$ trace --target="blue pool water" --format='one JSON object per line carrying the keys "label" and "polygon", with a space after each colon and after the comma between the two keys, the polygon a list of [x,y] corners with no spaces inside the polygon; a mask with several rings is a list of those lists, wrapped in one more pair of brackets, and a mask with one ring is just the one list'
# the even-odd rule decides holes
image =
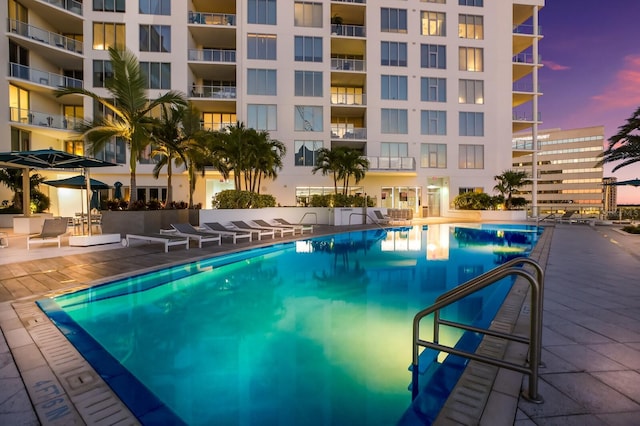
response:
{"label": "blue pool water", "polygon": [[[429,407],[427,411],[405,415],[410,404],[412,320],[416,312],[433,302],[438,295],[510,258],[528,254],[539,235],[535,227],[460,225],[434,225],[339,234],[287,243],[214,258],[138,276],[37,302],[144,424],[247,425],[411,424],[418,417],[423,424],[434,418],[455,379],[438,377],[434,367],[425,372],[425,386],[438,390],[421,395],[421,407]],[[446,310],[444,317],[486,326],[510,289],[510,280],[498,286],[490,287]],[[441,343],[455,345],[462,335],[458,332],[441,335]]]}

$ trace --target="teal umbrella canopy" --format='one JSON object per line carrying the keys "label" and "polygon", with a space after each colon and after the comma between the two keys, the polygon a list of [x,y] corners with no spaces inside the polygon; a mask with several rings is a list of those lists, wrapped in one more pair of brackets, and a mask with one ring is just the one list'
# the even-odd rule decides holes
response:
{"label": "teal umbrella canopy", "polygon": [[4,152],[0,153],[0,163],[4,163],[7,165],[14,165],[22,167],[27,167],[39,169],[62,169],[85,168],[101,167],[116,166],[116,164],[103,161],[98,159],[80,156],[62,151],[51,149],[44,150],[18,151]]}
{"label": "teal umbrella canopy", "polygon": [[[63,179],[53,180],[44,181],[45,184],[56,187],[61,188],[82,189],[86,189],[86,180],[85,176],[81,175],[77,175],[72,177]],[[109,189],[109,185],[96,179],[90,178],[90,188],[93,190],[105,189]]]}
{"label": "teal umbrella canopy", "polygon": [[114,184],[115,189],[114,198],[115,199],[123,200],[121,199],[123,199],[122,190],[123,189],[121,189],[123,185],[121,182],[117,181]]}

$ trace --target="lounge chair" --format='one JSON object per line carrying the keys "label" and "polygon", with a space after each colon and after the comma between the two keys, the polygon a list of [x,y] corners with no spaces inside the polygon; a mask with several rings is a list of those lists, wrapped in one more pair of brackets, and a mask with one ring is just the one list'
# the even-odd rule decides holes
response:
{"label": "lounge chair", "polygon": [[376,223],[381,224],[387,224],[390,222],[391,218],[387,215],[383,215],[381,211],[379,210],[373,210],[374,215],[376,220]]}
{"label": "lounge chair", "polygon": [[199,231],[190,224],[188,223],[180,223],[178,224],[171,224],[171,228],[175,229],[177,235],[185,236],[189,238],[198,242],[198,247],[202,249],[202,244],[205,242],[216,242],[221,246],[221,235],[216,233]]}
{"label": "lounge chair", "polygon": [[210,222],[208,223],[203,223],[203,227],[211,231],[215,232],[219,234],[223,237],[230,237],[233,239],[233,243],[236,244],[238,239],[246,238],[250,243],[252,240],[252,232],[248,231],[242,231],[225,227],[221,224],[217,222]]}
{"label": "lounge chair", "polygon": [[189,249],[189,238],[185,236],[171,235],[167,234],[153,233],[147,234],[126,234],[126,245],[129,246],[131,240],[142,240],[150,243],[153,242],[159,242],[164,244],[164,251],[168,252],[170,246],[184,245],[187,250]]}
{"label": "lounge chair", "polygon": [[299,230],[302,235],[306,229],[307,230],[311,232],[309,233],[313,233],[313,225],[307,224],[296,224],[290,223],[286,220],[282,218],[275,218],[274,221],[284,226],[288,226],[292,227],[297,230]]}
{"label": "lounge chair", "polygon": [[44,219],[43,228],[39,234],[35,234],[27,236],[27,248],[29,251],[31,244],[43,244],[53,242],[57,242],[58,247],[61,247],[61,237],[67,233],[67,226],[68,222],[67,219],[61,218],[56,219]]}
{"label": "lounge chair", "polygon": [[564,213],[561,217],[557,218],[556,222],[564,223],[568,223],[570,224],[576,222],[576,220],[571,218],[576,212],[575,210],[569,210]]}
{"label": "lounge chair", "polygon": [[263,228],[253,227],[249,225],[243,221],[231,221],[234,227],[240,230],[247,231],[257,234],[259,241],[262,236],[270,236],[275,239],[275,229],[269,229]]}
{"label": "lounge chair", "polygon": [[291,233],[292,236],[295,235],[295,229],[292,227],[287,227],[275,225],[273,225],[263,220],[253,220],[251,221],[260,227],[261,227],[269,229],[274,229],[274,231],[279,232],[281,237],[283,237],[285,233]]}

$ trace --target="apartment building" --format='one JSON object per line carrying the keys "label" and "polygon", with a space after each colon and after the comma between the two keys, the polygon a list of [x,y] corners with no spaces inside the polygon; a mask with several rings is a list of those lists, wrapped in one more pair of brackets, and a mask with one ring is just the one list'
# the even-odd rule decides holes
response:
{"label": "apartment building", "polygon": [[[565,130],[557,129],[541,131],[537,136],[537,148],[536,152],[514,158],[513,169],[526,171],[530,177],[536,177],[539,214],[543,215],[571,210],[585,214],[600,214],[605,208],[606,191],[612,191],[603,186],[603,167],[598,165],[604,148],[604,126]],[[532,134],[517,134],[513,140],[514,148],[532,143]],[[522,188],[524,197],[530,201],[532,200],[532,184]]]}
{"label": "apartment building", "polygon": [[[81,87],[107,97],[104,83],[111,73],[108,50],[111,46],[134,51],[148,76],[150,98],[172,89],[180,91],[202,112],[202,127],[216,131],[240,121],[248,127],[265,130],[288,147],[283,167],[275,181],[264,182],[260,192],[273,194],[280,205],[300,205],[311,195],[333,192],[332,178],[311,172],[318,149],[346,146],[358,149],[371,161],[367,177],[349,190],[374,197],[379,207],[412,208],[416,214],[445,215],[455,195],[470,190],[493,191],[493,177],[512,166],[512,134],[529,130],[535,140],[540,122],[537,77],[541,62],[537,46],[542,38],[537,15],[545,0],[410,0],[393,2],[377,0],[321,1],[231,0],[39,0],[10,0],[0,15],[7,24],[0,54],[8,63],[6,76],[0,83],[8,101],[0,102],[0,151],[53,148],[84,154],[88,149],[73,131],[76,120],[92,116],[98,107],[88,98],[79,96],[53,97],[53,90],[60,86]],[[121,181],[126,195],[129,181],[127,145],[116,139],[97,156],[120,166],[92,171],[92,176],[111,185]],[[152,177],[153,159],[146,155],[137,168],[138,196],[144,199],[162,199],[166,193],[166,179]],[[214,194],[233,185],[209,169],[197,182],[195,200],[207,208]],[[48,189],[54,214],[68,215],[70,193],[53,188]],[[174,200],[187,199],[187,174],[178,169],[174,177]],[[40,171],[49,178],[64,178],[76,173]]]}

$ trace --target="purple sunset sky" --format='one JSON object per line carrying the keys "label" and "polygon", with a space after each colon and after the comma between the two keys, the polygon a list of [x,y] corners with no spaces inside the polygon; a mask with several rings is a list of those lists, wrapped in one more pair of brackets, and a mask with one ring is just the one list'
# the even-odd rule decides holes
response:
{"label": "purple sunset sky", "polygon": [[[640,105],[640,26],[638,19],[640,8],[640,0],[546,0],[546,6],[540,11],[539,22],[544,37],[539,47],[544,67],[540,70],[539,78],[543,95],[540,99],[540,109],[543,123],[541,129],[561,128],[566,129],[605,125],[605,139],[613,136]],[[611,174],[612,165],[605,165],[605,176],[614,176],[621,180],[640,177],[640,162],[621,169]],[[640,204],[640,188],[623,186],[618,188],[618,203]]]}

